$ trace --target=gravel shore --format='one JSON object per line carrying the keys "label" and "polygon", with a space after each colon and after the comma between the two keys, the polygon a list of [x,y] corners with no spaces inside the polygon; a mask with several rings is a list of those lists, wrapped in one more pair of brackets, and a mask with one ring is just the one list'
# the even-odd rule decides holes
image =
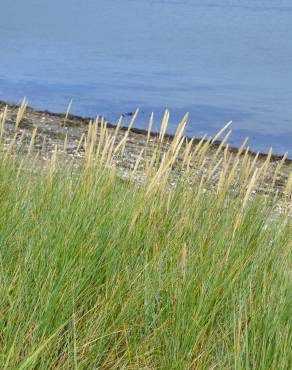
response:
{"label": "gravel shore", "polygon": [[[65,121],[65,114],[58,114],[45,111],[40,111],[27,107],[19,125],[17,141],[20,136],[23,136],[22,141],[29,143],[32,135],[35,128],[37,128],[37,133],[34,146],[34,150],[41,150],[41,155],[43,160],[47,160],[51,155],[55,147],[62,148],[66,138],[66,151],[65,156],[79,158],[83,156],[84,150],[83,146],[79,145],[81,137],[87,134],[90,118],[85,118],[69,114]],[[124,158],[121,164],[125,177],[128,171],[133,167],[142,149],[146,146],[147,136],[147,131],[134,128],[130,132],[125,149]],[[5,146],[8,146],[15,134],[15,123],[19,106],[0,101],[0,114],[8,107],[7,117],[5,127]],[[221,143],[217,141],[208,148],[204,155],[204,159],[198,159],[198,162],[191,163],[191,167],[194,172],[206,172],[213,164],[214,155]],[[264,181],[257,187],[257,191],[269,192],[270,186],[274,176],[275,171],[282,157],[272,155],[270,159]],[[275,190],[282,192],[292,168],[292,160],[286,159],[275,180]],[[256,166],[261,167],[267,158],[267,154],[259,153],[256,162]],[[248,156],[251,162],[255,157],[255,153],[249,152],[244,156],[244,150],[239,159],[239,170],[244,157]],[[216,183],[221,172],[221,166],[219,165],[212,175],[212,183]],[[125,134],[127,127],[121,127],[117,137],[117,144],[121,141]],[[165,135],[163,145],[166,149],[173,139],[172,135]],[[232,158],[236,158],[238,148],[229,148]],[[154,143],[157,138],[157,134],[151,134],[149,141],[151,146],[151,142]],[[110,133],[116,129],[115,125],[108,123],[107,126]],[[200,139],[193,139],[193,148],[199,143]],[[218,160],[223,155],[224,145],[218,156]],[[181,174],[177,173],[173,176],[174,179]],[[99,129],[97,134],[99,137]]]}

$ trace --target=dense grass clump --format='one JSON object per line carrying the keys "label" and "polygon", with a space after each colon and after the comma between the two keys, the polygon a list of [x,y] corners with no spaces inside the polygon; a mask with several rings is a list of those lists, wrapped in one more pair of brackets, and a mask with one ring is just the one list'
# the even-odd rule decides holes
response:
{"label": "dense grass clump", "polygon": [[119,180],[108,173],[80,173],[72,177],[58,173],[50,180],[39,174],[17,176],[11,165],[1,165],[0,172],[1,322],[0,361],[4,368],[174,368],[213,368],[288,369],[291,352],[291,247],[288,221],[284,216],[269,222],[270,207],[259,198],[245,211],[235,229],[239,205],[236,200],[229,198],[220,203],[215,195],[196,197],[196,189],[191,189],[182,184],[173,192],[159,191],[147,196],[143,186]]}
{"label": "dense grass clump", "polygon": [[286,212],[271,218],[276,201],[258,196],[248,202],[246,195],[251,187],[235,196],[228,192],[202,192],[202,182],[191,185],[183,177],[173,189],[156,174],[162,169],[153,169],[150,179],[140,184],[130,178],[122,181],[113,169],[105,168],[101,163],[85,162],[72,175],[70,165],[58,170],[54,157],[49,171],[20,171],[18,159],[3,157],[0,161],[0,363],[3,369],[223,369],[291,369],[291,222]]}

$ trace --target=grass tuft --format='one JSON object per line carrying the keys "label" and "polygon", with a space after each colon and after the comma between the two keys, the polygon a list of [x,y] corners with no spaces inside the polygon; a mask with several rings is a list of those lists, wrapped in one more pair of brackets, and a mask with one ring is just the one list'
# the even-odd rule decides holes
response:
{"label": "grass tuft", "polygon": [[[201,175],[191,172],[193,161],[202,164],[213,138],[195,144],[186,141],[183,134],[187,119],[187,114],[182,120],[172,141],[164,146],[164,139],[169,115],[166,111],[149,159],[150,133],[145,147],[139,154],[129,176],[121,178],[118,163],[125,151],[130,128],[120,142],[116,141],[121,122],[112,136],[104,120],[90,123],[87,137],[80,137],[78,148],[85,146],[84,159],[74,166],[61,160],[67,149],[67,139],[60,149],[56,146],[46,167],[33,150],[36,136],[34,132],[27,150],[25,164],[13,141],[10,148],[0,151],[0,364],[7,369],[271,369],[291,369],[291,216],[288,211],[275,215],[275,209],[281,199],[291,203],[291,174],[283,192],[269,197],[259,194],[253,195],[253,190],[266,174],[271,154],[260,168],[248,156],[245,141],[233,161],[227,147],[216,151],[211,167]],[[208,188],[212,175],[221,168],[214,192]],[[4,129],[5,111],[0,118],[1,137],[5,137]],[[277,167],[272,182],[273,186],[285,159]],[[172,187],[172,175],[178,168],[181,172]],[[26,105],[25,100],[17,118],[19,124]],[[219,134],[229,128],[229,122]],[[152,127],[153,115],[148,126]]]}

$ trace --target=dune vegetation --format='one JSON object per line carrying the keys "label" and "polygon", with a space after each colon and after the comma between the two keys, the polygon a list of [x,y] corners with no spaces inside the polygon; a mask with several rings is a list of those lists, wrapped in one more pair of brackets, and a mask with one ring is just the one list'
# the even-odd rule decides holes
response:
{"label": "dune vegetation", "polygon": [[[16,142],[19,127],[25,108],[23,104],[16,119],[14,139],[5,147],[5,111],[1,113],[0,199],[0,368],[6,369],[290,369],[292,337],[291,206],[292,175],[288,176],[281,192],[272,190],[285,159],[278,163],[268,192],[255,192],[266,175],[269,157],[259,165],[249,157],[243,145],[237,153],[230,153],[223,143],[205,171],[193,171],[192,162],[203,163],[205,150],[225,131],[196,145],[183,137],[187,116],[179,123],[175,136],[164,146],[167,121],[167,113],[155,140],[149,140],[126,175],[119,167],[131,127],[124,132],[124,140],[116,141],[119,125],[113,133],[109,133],[106,122],[98,120],[89,124],[87,137],[79,141],[85,152],[83,158],[64,160],[67,139],[62,147],[56,147],[50,159],[45,161],[34,147],[35,133],[31,136],[30,142],[20,147]],[[221,175],[211,184],[212,176],[219,167]]]}

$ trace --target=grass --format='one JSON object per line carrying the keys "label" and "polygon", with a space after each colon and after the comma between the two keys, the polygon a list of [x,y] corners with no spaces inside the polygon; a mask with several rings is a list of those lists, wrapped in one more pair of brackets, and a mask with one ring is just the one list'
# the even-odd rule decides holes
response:
{"label": "grass", "polygon": [[[254,185],[265,168],[246,167],[236,196],[231,189],[235,170],[226,163],[216,191],[204,192],[206,177],[197,180],[190,187],[188,171],[178,181],[175,188],[169,187],[167,179],[183,141],[184,120],[168,152],[160,155],[158,150],[145,166],[146,180],[138,184],[134,176],[122,181],[109,163],[115,151],[114,140],[106,134],[106,127],[102,135],[104,142],[99,144],[95,141],[96,127],[92,124],[87,138],[85,159],[72,174],[72,166],[59,164],[56,150],[48,167],[32,171],[20,167],[20,155],[0,154],[0,365],[5,369],[291,369],[291,301],[291,219],[286,212],[271,218],[279,198],[256,196],[250,199]],[[286,200],[291,201],[290,186],[289,180],[286,189]],[[165,130],[165,123],[158,142]]]}

